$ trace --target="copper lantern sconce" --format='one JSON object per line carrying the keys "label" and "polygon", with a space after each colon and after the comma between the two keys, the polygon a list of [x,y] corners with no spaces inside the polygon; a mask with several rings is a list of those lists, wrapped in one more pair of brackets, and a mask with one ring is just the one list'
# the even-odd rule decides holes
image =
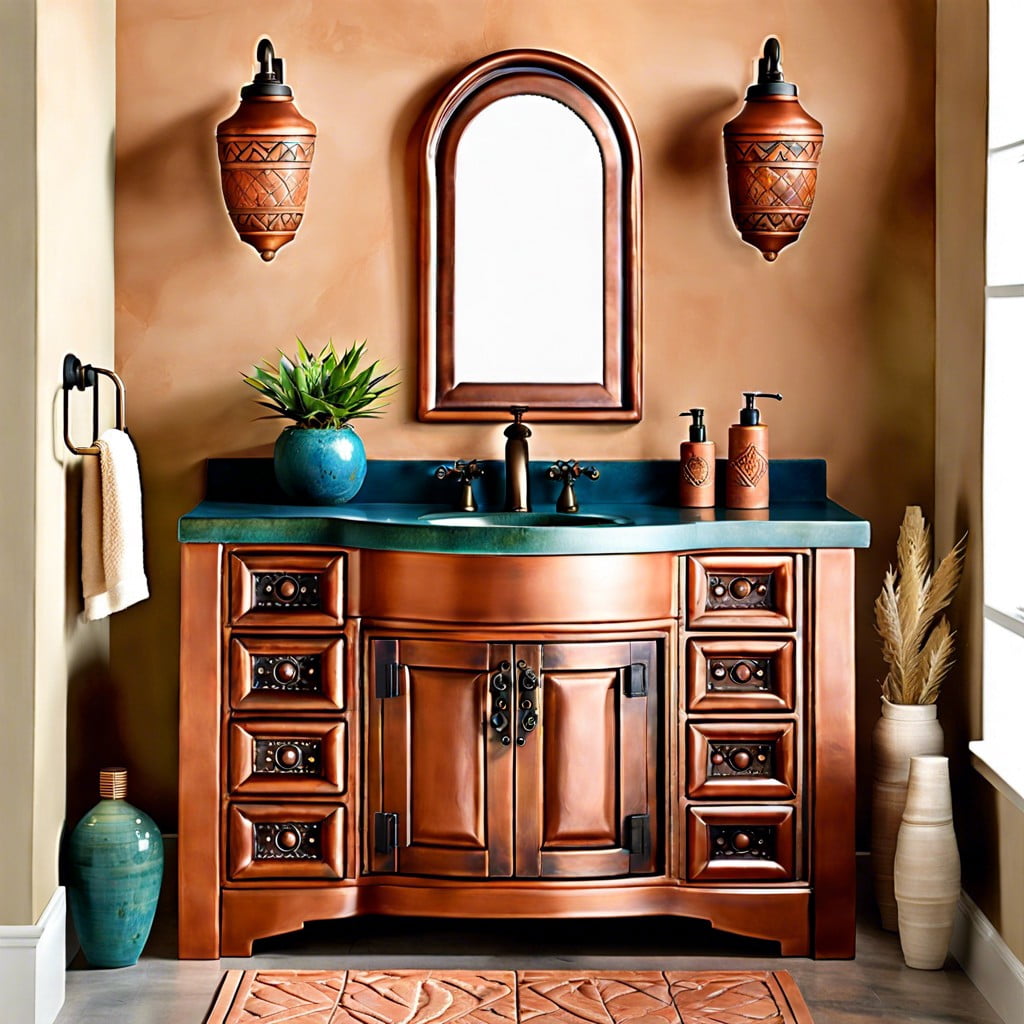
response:
{"label": "copper lantern sconce", "polygon": [[815,194],[817,171],[823,140],[822,125],[804,111],[797,99],[797,86],[784,81],[781,65],[781,49],[778,39],[771,37],[764,44],[764,56],[758,60],[758,80],[746,91],[746,101],[739,115],[724,126],[728,186],[732,218],[744,241],[760,250],[766,261],[773,262],[784,247],[796,241],[809,216]]}
{"label": "copper lantern sconce", "polygon": [[316,134],[316,126],[300,114],[293,102],[291,88],[284,83],[283,59],[276,57],[270,39],[262,38],[257,47],[258,70],[251,84],[242,87],[240,107],[232,116],[218,125],[217,138],[223,194],[230,218],[242,241],[254,247],[265,261],[272,261],[277,250],[292,240],[303,218]]}

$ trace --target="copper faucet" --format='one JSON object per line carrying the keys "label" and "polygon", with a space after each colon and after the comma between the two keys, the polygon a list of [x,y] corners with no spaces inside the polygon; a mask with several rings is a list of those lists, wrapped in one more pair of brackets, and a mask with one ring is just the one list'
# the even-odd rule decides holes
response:
{"label": "copper faucet", "polygon": [[505,496],[504,511],[513,512],[531,512],[529,492],[529,459],[527,438],[531,436],[531,429],[522,422],[523,415],[527,410],[528,406],[511,406],[510,411],[515,421],[504,430],[504,434],[508,439],[505,446]]}

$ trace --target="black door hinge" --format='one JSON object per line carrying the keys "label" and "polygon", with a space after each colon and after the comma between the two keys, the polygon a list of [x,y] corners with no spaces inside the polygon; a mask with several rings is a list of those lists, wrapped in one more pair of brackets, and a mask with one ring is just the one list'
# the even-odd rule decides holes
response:
{"label": "black door hinge", "polygon": [[626,816],[625,823],[626,845],[633,858],[644,862],[650,855],[650,848],[651,842],[649,814],[643,814]]}
{"label": "black door hinge", "polygon": [[398,846],[398,814],[393,812],[375,812],[374,817],[374,848],[376,853],[387,854]]}
{"label": "black door hinge", "polygon": [[385,699],[398,697],[400,693],[400,673],[401,665],[396,662],[389,662],[380,667],[376,675],[375,696],[379,699]]}
{"label": "black door hinge", "polygon": [[625,668],[625,679],[624,688],[625,696],[629,698],[644,697],[648,695],[647,666],[643,663],[634,663]]}

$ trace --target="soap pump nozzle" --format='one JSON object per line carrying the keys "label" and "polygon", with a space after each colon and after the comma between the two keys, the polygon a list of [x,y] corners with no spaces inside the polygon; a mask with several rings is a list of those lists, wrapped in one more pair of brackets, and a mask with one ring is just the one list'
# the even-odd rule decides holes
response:
{"label": "soap pump nozzle", "polygon": [[693,416],[693,422],[689,427],[689,441],[699,443],[706,442],[707,438],[706,427],[704,423],[704,416],[705,410],[702,408],[692,408],[679,414],[680,417]]}
{"label": "soap pump nozzle", "polygon": [[755,401],[759,398],[766,398],[781,401],[783,396],[779,393],[743,392],[746,402],[745,408],[740,411],[740,425],[745,426],[754,426],[760,424],[760,410],[756,408]]}

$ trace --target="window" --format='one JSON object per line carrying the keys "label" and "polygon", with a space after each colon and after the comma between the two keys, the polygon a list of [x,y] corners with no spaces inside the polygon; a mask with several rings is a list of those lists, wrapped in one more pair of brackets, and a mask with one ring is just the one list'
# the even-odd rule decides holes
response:
{"label": "window", "polygon": [[984,452],[984,679],[983,740],[970,745],[982,773],[1024,808],[1024,767],[1015,752],[1024,718],[1024,110],[1019,91],[1019,49],[1024,37],[1024,5],[1018,0],[991,0],[989,7],[989,96],[987,197]]}

